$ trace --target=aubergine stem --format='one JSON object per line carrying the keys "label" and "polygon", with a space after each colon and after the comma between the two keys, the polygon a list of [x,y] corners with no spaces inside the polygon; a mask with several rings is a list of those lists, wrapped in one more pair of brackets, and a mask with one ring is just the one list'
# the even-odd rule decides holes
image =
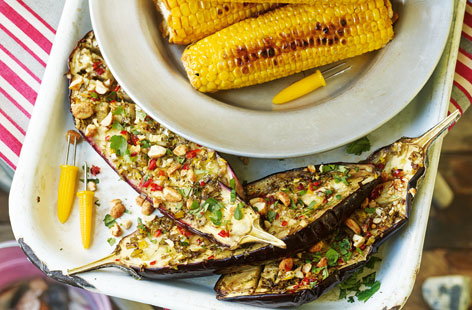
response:
{"label": "aubergine stem", "polygon": [[250,243],[250,242],[267,243],[276,247],[283,248],[285,250],[286,246],[285,242],[277,238],[271,234],[263,230],[260,226],[256,221],[253,223],[251,231],[248,234],[241,238],[239,244]]}
{"label": "aubergine stem", "polygon": [[416,138],[409,138],[410,142],[417,145],[421,147],[424,152],[428,151],[427,150],[436,139],[461,117],[459,110],[456,110],[436,125],[429,130],[424,134]]}
{"label": "aubergine stem", "polygon": [[68,269],[67,272],[68,275],[72,275],[88,271],[97,269],[111,265],[118,265],[116,261],[116,260],[119,256],[115,253],[113,253],[109,255],[98,260],[76,268]]}

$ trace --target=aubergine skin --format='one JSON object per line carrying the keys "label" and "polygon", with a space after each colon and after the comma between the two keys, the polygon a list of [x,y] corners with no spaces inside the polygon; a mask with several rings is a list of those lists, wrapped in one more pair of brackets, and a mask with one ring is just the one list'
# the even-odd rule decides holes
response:
{"label": "aubergine skin", "polygon": [[[404,200],[399,199],[391,201],[387,199],[385,204],[389,211],[394,211],[391,219],[386,220],[387,225],[382,227],[379,234],[375,236],[375,241],[368,246],[360,258],[356,258],[355,263],[349,264],[345,266],[335,267],[326,279],[322,280],[310,289],[299,289],[293,292],[287,291],[279,293],[257,293],[252,283],[248,290],[253,289],[252,293],[242,293],[238,288],[234,288],[234,293],[227,297],[228,287],[233,288],[230,283],[236,283],[234,279],[228,281],[225,288],[224,281],[225,274],[217,281],[214,288],[217,294],[217,299],[227,301],[238,302],[255,306],[266,307],[295,307],[313,301],[336,285],[344,280],[365,264],[378,249],[380,245],[404,227],[408,220],[417,186],[425,172],[425,159],[428,144],[422,148],[408,145],[413,140],[409,138],[403,138],[390,146],[382,148],[370,156],[367,161],[375,164],[383,170],[382,175],[384,182],[376,187],[369,198],[369,201],[377,201],[377,199],[386,198],[393,194],[389,190],[397,184],[403,184],[407,179],[406,186],[401,185],[396,189],[403,193]],[[378,215],[368,215],[362,206],[351,215],[350,219],[365,219],[361,223],[370,225],[371,219]],[[389,153],[393,157],[402,150],[407,151],[409,163],[399,167],[393,163],[402,161],[388,160]],[[366,232],[371,232],[370,227]],[[261,281],[259,276],[257,283]],[[397,183],[398,179],[403,181]]]}

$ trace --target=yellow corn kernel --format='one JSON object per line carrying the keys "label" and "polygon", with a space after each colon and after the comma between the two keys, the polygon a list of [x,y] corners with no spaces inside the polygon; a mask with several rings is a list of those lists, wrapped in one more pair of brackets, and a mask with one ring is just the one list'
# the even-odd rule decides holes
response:
{"label": "yellow corn kernel", "polygon": [[65,223],[69,217],[71,212],[75,196],[76,186],[77,179],[78,167],[69,165],[60,165],[60,176],[58,188],[58,192],[57,213],[58,218],[61,223]]}
{"label": "yellow corn kernel", "polygon": [[90,247],[92,235],[93,219],[94,191],[81,191],[77,193],[79,199],[80,227],[82,243],[84,248],[87,249]]}
{"label": "yellow corn kernel", "polygon": [[[382,48],[393,38],[392,15],[391,6],[388,1],[366,0],[359,4],[336,4],[288,5],[271,11],[255,18],[249,18],[225,28],[187,47],[181,57],[191,84],[198,90],[204,92],[213,92],[218,90],[244,87],[273,80],[306,70]],[[374,9],[378,11],[377,27],[371,27],[374,14]]]}
{"label": "yellow corn kernel", "polygon": [[232,24],[249,17],[255,16],[269,10],[281,5],[274,3],[231,3],[203,2],[199,0],[155,0],[156,6],[161,13],[164,20],[161,27],[163,34],[168,37],[170,43],[181,44],[187,44],[192,43]]}

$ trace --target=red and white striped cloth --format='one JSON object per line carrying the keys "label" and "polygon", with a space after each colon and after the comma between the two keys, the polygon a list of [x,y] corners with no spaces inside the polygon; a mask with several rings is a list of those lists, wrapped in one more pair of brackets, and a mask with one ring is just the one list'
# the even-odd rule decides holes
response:
{"label": "red and white striped cloth", "polygon": [[[53,26],[57,26],[64,1],[50,0],[35,1],[7,0],[0,0],[0,157],[10,168],[15,169],[21,149],[23,141],[39,88],[42,76],[55,35],[55,30]],[[469,107],[472,101],[472,4],[468,2],[464,21],[461,44],[450,106],[449,112],[458,109],[462,112]]]}

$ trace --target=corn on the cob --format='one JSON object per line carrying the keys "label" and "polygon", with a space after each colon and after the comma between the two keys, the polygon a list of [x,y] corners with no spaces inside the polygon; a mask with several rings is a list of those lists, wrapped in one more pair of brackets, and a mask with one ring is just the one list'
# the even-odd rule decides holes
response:
{"label": "corn on the cob", "polygon": [[330,4],[340,5],[347,4],[360,4],[366,2],[370,0],[203,0],[201,1],[219,3],[223,2],[232,3],[273,3],[278,2],[276,3],[298,4],[325,4],[323,5]]}
{"label": "corn on the cob", "polygon": [[393,14],[389,0],[370,0],[362,4],[356,5],[289,5],[272,11],[256,18],[250,18],[230,26],[187,47],[182,56],[182,60],[191,83],[198,91],[207,92],[242,87],[265,82],[293,74],[301,71],[365,53],[383,47],[393,38],[393,30],[391,18]]}
{"label": "corn on the cob", "polygon": [[274,3],[229,3],[207,2],[196,0],[156,0],[155,2],[163,17],[163,21],[161,27],[164,36],[168,37],[170,43],[181,44],[188,44],[194,42],[230,25],[249,17],[253,17],[281,5]]}

